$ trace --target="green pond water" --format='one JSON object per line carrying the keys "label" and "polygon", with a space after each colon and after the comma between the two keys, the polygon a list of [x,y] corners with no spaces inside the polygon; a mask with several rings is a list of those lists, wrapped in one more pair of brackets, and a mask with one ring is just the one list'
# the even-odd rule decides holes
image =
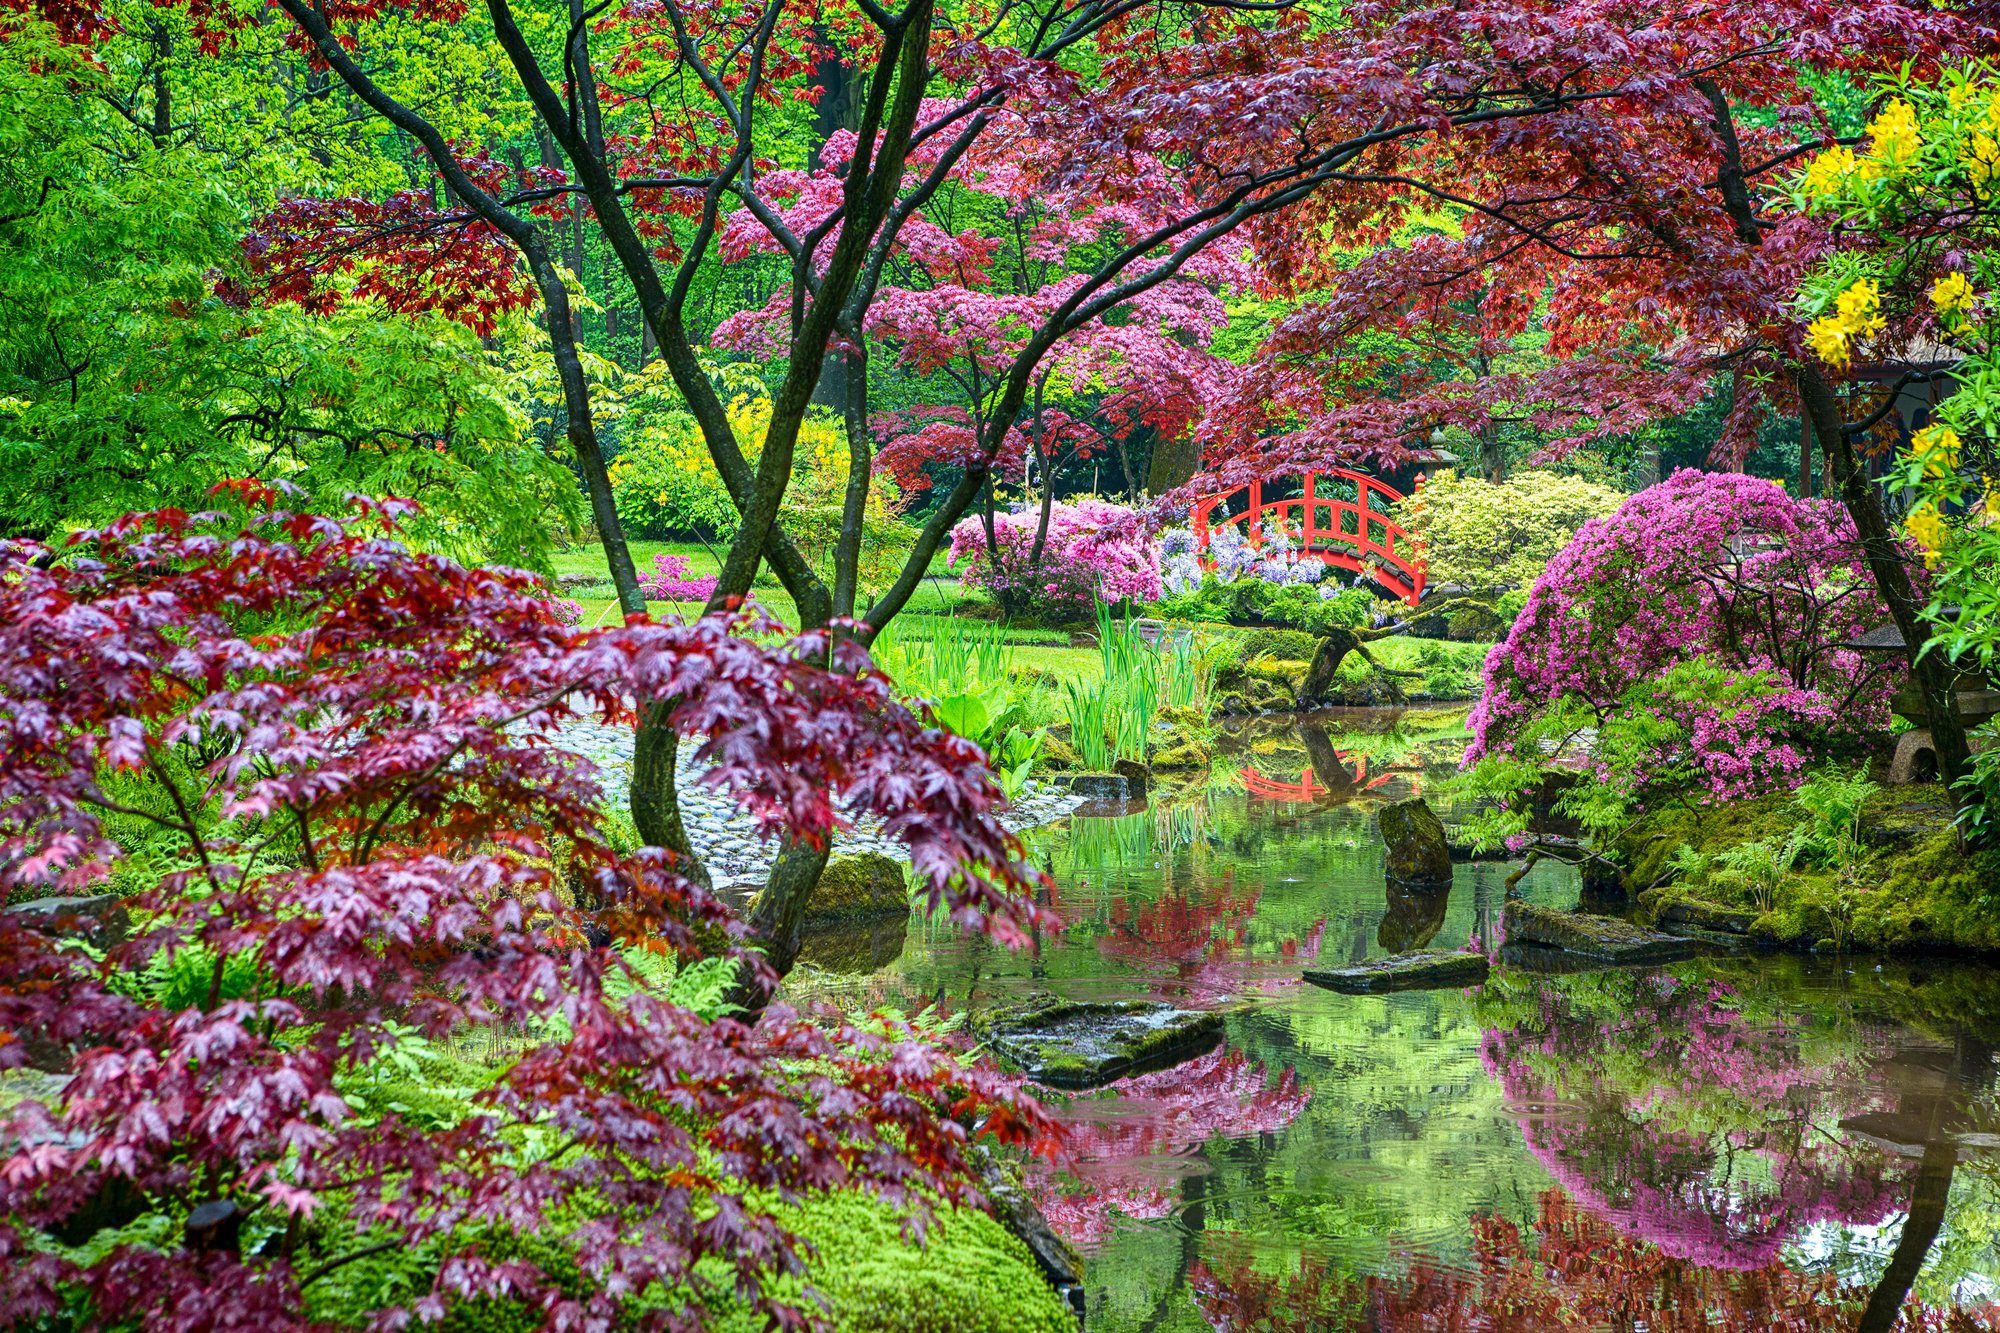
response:
{"label": "green pond water", "polygon": [[[2000,1328],[2000,1099],[1993,1090],[2000,976],[1979,967],[1737,954],[1646,970],[1557,973],[1506,963],[1499,931],[1507,864],[1461,864],[1448,894],[1390,898],[1373,813],[1384,801],[1437,790],[1457,743],[1449,719],[1359,710],[1245,732],[1208,787],[1132,810],[1082,813],[1038,838],[1066,930],[1020,955],[928,925],[826,952],[814,987],[856,1001],[960,1010],[1044,994],[1086,999],[1155,999],[1227,1011],[1224,1044],[1180,1066],[1058,1101],[1067,1128],[1065,1165],[1035,1167],[1030,1180],[1049,1220],[1087,1254],[1087,1327],[1098,1330]],[[1302,984],[1301,970],[1419,946],[1483,949],[1502,961],[1478,989],[1357,998]],[[1569,907],[1579,891],[1569,868],[1543,864],[1521,883],[1529,899]]]}

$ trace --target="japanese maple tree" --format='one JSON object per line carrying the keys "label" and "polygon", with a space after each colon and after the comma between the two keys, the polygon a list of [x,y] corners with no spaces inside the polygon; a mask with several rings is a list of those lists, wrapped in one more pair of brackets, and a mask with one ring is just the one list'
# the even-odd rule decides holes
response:
{"label": "japanese maple tree", "polygon": [[[1006,1079],[958,1061],[895,1024],[823,1028],[775,1008],[748,1022],[698,1001],[704,954],[748,970],[740,925],[661,849],[622,850],[606,832],[593,768],[560,745],[559,728],[579,713],[628,722],[640,700],[660,698],[755,826],[820,845],[838,828],[837,797],[905,843],[931,905],[1012,942],[1039,914],[1025,893],[1036,877],[996,818],[999,795],[973,747],[910,716],[852,646],[833,650],[821,635],[764,648],[739,616],[577,634],[532,578],[411,553],[396,538],[397,504],[367,504],[346,521],[286,511],[273,491],[245,488],[246,518],[164,511],[128,517],[56,551],[17,542],[0,549],[0,892],[85,894],[111,881],[131,929],[98,949],[73,948],[60,916],[0,915],[0,1069],[33,1063],[66,1075],[15,1103],[0,1134],[0,1302],[11,1320],[69,1313],[90,1327],[321,1327],[343,1270],[393,1250],[427,1275],[413,1290],[347,1291],[343,1316],[392,1326],[483,1298],[517,1302],[550,1329],[628,1320],[657,1327],[698,1325],[709,1284],[729,1283],[784,1324],[810,1316],[765,1295],[764,1275],[798,1271],[799,1253],[771,1209],[807,1190],[863,1186],[900,1199],[964,1197],[971,1136],[1018,1143],[1047,1125]],[[448,1111],[426,1111],[368,1095],[384,1063],[483,1032],[508,1052]]]}
{"label": "japanese maple tree", "polygon": [[[1527,417],[1557,451],[1688,410],[1722,377],[1732,386],[1732,407],[1717,459],[1739,466],[1769,406],[1801,406],[1887,611],[1910,643],[1923,638],[1920,598],[1857,445],[1891,410],[1875,393],[1856,392],[1810,348],[1796,290],[1834,242],[1830,217],[1804,217],[1788,205],[1788,177],[1842,134],[1821,92],[1858,89],[1871,75],[1995,49],[1990,10],[1893,3],[1831,7],[1813,3],[1590,7],[1587,16],[1562,4],[1490,5],[1460,16],[1438,48],[1453,76],[1473,85],[1499,74],[1574,90],[1577,99],[1557,113],[1414,143],[1393,163],[1356,164],[1339,179],[1374,198],[1372,211],[1355,211],[1340,192],[1320,191],[1298,208],[1296,229],[1256,233],[1271,269],[1307,302],[1283,322],[1208,427],[1215,469],[1225,481],[1371,454],[1407,458],[1443,426],[1478,434],[1498,419]],[[1369,338],[1470,336],[1499,346],[1532,332],[1549,361],[1528,373],[1382,379],[1368,362]],[[1949,702],[1950,672],[1935,656],[1915,663],[1943,774],[1955,779],[1967,765],[1966,739]],[[1381,247],[1348,268],[1332,261],[1367,243]]]}

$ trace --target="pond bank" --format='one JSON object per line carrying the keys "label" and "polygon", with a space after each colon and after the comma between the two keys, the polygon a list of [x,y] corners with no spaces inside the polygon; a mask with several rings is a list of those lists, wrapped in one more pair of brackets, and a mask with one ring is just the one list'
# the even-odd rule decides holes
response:
{"label": "pond bank", "polygon": [[1746,935],[1769,945],[1797,949],[1857,949],[1905,956],[1974,954],[2000,960],[2000,850],[1969,852],[1960,845],[1947,792],[1933,784],[1882,788],[1862,800],[1848,831],[1817,856],[1799,850],[1813,832],[1814,817],[1787,792],[1716,805],[1668,808],[1641,819],[1616,845],[1627,868],[1626,883],[1648,921],[1669,913],[1749,912]]}

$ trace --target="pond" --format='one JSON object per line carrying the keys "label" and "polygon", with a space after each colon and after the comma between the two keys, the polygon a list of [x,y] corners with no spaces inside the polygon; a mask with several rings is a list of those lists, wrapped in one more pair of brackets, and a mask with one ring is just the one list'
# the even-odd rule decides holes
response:
{"label": "pond", "polygon": [[[1450,717],[1358,710],[1246,730],[1207,788],[1131,811],[1082,812],[1041,840],[1066,930],[1019,955],[924,924],[809,984],[861,1000],[955,1011],[1044,994],[1083,999],[1158,999],[1227,1011],[1225,1043],[1194,1061],[1064,1101],[1071,1160],[1031,1178],[1049,1220],[1087,1254],[1087,1326],[1093,1330],[1890,1328],[1899,1306],[1907,1328],[2000,1328],[2000,1104],[1992,1091],[2000,977],[1974,966],[1897,967],[1867,959],[1731,954],[1651,970],[1533,971],[1503,963],[1479,989],[1358,998],[1302,984],[1301,969],[1420,946],[1497,950],[1507,864],[1460,864],[1449,893],[1390,899],[1372,813],[1385,801],[1436,787],[1459,740]],[[1572,907],[1579,889],[1569,868],[1542,864],[1520,886],[1531,900]]]}

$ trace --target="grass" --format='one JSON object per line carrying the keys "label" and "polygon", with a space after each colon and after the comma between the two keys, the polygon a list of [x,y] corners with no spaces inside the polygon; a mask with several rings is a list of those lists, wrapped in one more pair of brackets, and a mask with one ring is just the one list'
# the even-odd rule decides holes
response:
{"label": "grass", "polygon": [[[605,587],[594,595],[567,593],[584,608],[581,623],[586,627],[619,622],[616,598],[610,595],[609,565],[599,544],[591,543],[555,553],[551,561],[557,576],[592,575],[602,580]],[[651,573],[655,555],[678,554],[687,558],[691,576],[717,575],[727,545],[718,543],[711,547],[695,541],[634,540],[627,541],[633,560],[642,579]],[[941,555],[907,606],[903,616],[949,615],[961,600],[956,580],[943,568]],[[797,624],[796,605],[767,569],[761,572],[755,591],[756,600],[769,612],[789,624]],[[658,613],[686,614],[699,609],[696,603],[652,601],[648,605]],[[1007,631],[1008,638],[1034,638],[1034,631]],[[1050,631],[1041,631],[1041,637],[1048,638]]]}

